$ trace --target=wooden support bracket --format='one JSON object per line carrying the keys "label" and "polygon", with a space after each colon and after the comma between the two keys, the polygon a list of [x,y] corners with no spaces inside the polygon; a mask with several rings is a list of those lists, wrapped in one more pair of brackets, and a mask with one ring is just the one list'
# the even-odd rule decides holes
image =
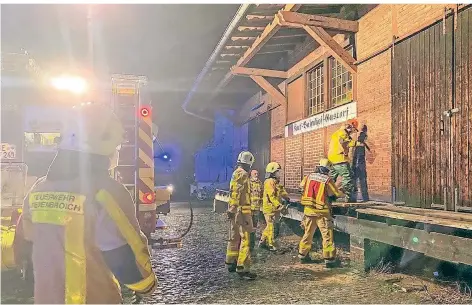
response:
{"label": "wooden support bracket", "polygon": [[288,78],[288,73],[285,71],[274,70],[262,69],[252,68],[240,67],[236,66],[231,69],[232,73],[237,75],[258,76],[273,77],[277,78],[281,78],[285,79]]}
{"label": "wooden support bracket", "polygon": [[307,33],[311,36],[322,46],[326,48],[331,54],[335,58],[352,73],[357,73],[357,66],[354,65],[355,59],[343,48],[321,27],[307,26],[303,26]]}
{"label": "wooden support bracket", "polygon": [[358,22],[354,21],[341,19],[322,16],[316,15],[305,14],[287,11],[279,11],[277,15],[278,15],[281,25],[290,27],[301,28],[304,26],[314,26],[335,30],[346,32],[352,32],[354,33],[358,31]]}
{"label": "wooden support bracket", "polygon": [[255,75],[250,75],[251,79],[253,80],[263,89],[270,95],[278,102],[281,103],[285,103],[286,99],[285,95],[276,88],[269,83],[264,77]]}

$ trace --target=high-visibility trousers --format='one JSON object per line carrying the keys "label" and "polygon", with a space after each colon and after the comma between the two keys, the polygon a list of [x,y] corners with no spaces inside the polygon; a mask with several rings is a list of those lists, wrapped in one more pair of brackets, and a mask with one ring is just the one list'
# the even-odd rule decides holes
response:
{"label": "high-visibility trousers", "polygon": [[251,211],[253,226],[253,230],[250,234],[250,249],[254,249],[255,245],[256,236],[256,232],[255,232],[257,228],[260,216],[260,214],[261,214],[259,210],[253,210]]}
{"label": "high-visibility trousers", "polygon": [[265,213],[264,216],[266,222],[266,226],[262,233],[261,239],[261,243],[266,243],[267,246],[271,247],[275,247],[275,227],[278,215],[277,211],[276,213],[270,213],[272,214]]}
{"label": "high-visibility trousers", "polygon": [[229,240],[227,245],[226,260],[226,264],[229,265],[236,263],[238,272],[242,272],[249,271],[251,263],[250,246],[250,235],[253,230],[252,217],[249,209],[249,213],[245,213],[237,212],[235,219],[230,219]]}
{"label": "high-visibility trousers", "polygon": [[336,251],[333,238],[334,234],[334,226],[332,217],[328,214],[329,215],[325,215],[309,216],[305,215],[303,221],[303,225],[305,229],[305,232],[299,244],[299,254],[304,257],[308,255],[312,247],[314,234],[318,226],[321,233],[322,238],[323,256],[324,259],[332,259],[336,256]]}

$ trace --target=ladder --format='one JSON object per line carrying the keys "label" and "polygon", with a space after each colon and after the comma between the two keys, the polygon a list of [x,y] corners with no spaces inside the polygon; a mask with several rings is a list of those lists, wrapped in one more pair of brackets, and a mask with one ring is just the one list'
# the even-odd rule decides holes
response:
{"label": "ladder", "polygon": [[121,121],[125,131],[125,137],[115,161],[113,172],[114,178],[122,183],[128,189],[136,203],[137,199],[137,194],[136,189],[138,166],[137,162],[138,152],[137,142],[139,118],[137,114],[140,106],[140,87],[145,83],[146,79],[141,77],[126,75],[112,75],[112,109]]}

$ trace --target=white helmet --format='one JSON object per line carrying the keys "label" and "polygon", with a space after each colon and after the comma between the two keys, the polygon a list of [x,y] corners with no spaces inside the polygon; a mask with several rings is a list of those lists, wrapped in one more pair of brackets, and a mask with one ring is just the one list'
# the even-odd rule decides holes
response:
{"label": "white helmet", "polygon": [[252,167],[253,163],[254,163],[254,159],[255,159],[252,153],[248,151],[242,151],[238,156],[237,163],[247,164]]}
{"label": "white helmet", "polygon": [[67,123],[61,136],[61,141],[58,147],[63,150],[77,151],[107,156],[113,155],[122,142],[124,135],[124,130],[120,121],[113,112],[111,108],[102,105],[91,103],[83,103],[79,106],[74,106],[71,110],[75,119]]}

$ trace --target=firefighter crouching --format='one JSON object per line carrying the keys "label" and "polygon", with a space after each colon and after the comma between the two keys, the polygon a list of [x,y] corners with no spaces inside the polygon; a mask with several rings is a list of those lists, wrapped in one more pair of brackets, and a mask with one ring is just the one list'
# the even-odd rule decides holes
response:
{"label": "firefighter crouching", "polygon": [[256,234],[255,230],[257,229],[258,224],[260,216],[260,211],[262,207],[262,201],[263,189],[261,180],[259,178],[259,174],[257,170],[253,169],[251,172],[250,186],[251,188],[251,208],[253,227],[253,232],[251,232],[250,249],[253,250],[255,246]]}
{"label": "firefighter crouching", "polygon": [[280,217],[280,212],[283,207],[282,199],[283,200],[282,195],[286,194],[284,187],[280,183],[280,173],[281,167],[279,163],[275,162],[271,162],[267,165],[266,170],[263,194],[263,213],[265,218],[266,226],[263,232],[259,243],[259,247],[266,248],[271,251],[276,251],[277,249],[275,242],[275,226]]}
{"label": "firefighter crouching", "polygon": [[230,223],[229,241],[227,246],[226,263],[229,272],[237,272],[242,279],[251,280],[255,279],[256,275],[250,272],[251,259],[250,252],[250,235],[253,230],[252,217],[251,211],[250,186],[249,172],[254,161],[254,156],[249,151],[244,151],[239,154],[237,162],[237,167],[232,176],[230,183],[230,194],[229,205],[227,213]]}
{"label": "firefighter crouching", "polygon": [[301,203],[304,207],[304,215],[303,224],[305,231],[304,235],[301,240],[299,246],[299,257],[302,263],[314,263],[309,254],[311,250],[313,241],[313,237],[317,227],[319,227],[322,237],[323,257],[325,261],[326,267],[330,268],[335,267],[338,263],[335,258],[336,256],[336,251],[333,238],[333,220],[331,212],[331,202],[336,200],[341,194],[329,176],[329,161],[326,159],[321,159],[319,164],[316,168],[314,173],[304,177],[300,185],[303,191]]}
{"label": "firefighter crouching", "polygon": [[34,295],[35,303],[73,304],[90,303],[95,304],[112,303],[116,304],[122,301],[119,282],[132,290],[140,296],[149,295],[156,289],[157,281],[152,269],[146,238],[140,230],[135,214],[135,205],[130,194],[123,185],[109,177],[110,157],[122,142],[124,131],[117,117],[106,107],[92,104],[73,109],[75,120],[66,125],[58,151],[46,175],[38,180],[25,198],[22,219],[25,239],[32,243],[32,258],[34,270]]}
{"label": "firefighter crouching", "polygon": [[351,134],[355,131],[358,132],[358,121],[354,119],[349,121],[338,130],[332,134],[329,146],[328,158],[332,165],[330,176],[335,183],[337,179],[340,175],[342,178],[341,186],[343,191],[346,195],[345,200],[347,202],[355,202],[357,201],[356,197],[357,193],[355,190],[355,186],[353,174],[350,164],[349,157],[349,149],[355,146],[355,141],[351,138]]}

